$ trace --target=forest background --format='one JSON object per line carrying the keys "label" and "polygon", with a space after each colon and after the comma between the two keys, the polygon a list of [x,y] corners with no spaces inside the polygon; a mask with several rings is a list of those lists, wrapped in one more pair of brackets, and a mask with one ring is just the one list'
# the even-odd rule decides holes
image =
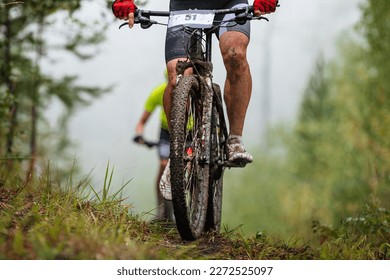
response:
{"label": "forest background", "polygon": [[[288,77],[277,70],[289,63],[275,59],[268,63],[270,78],[262,71],[261,83],[255,79],[254,92],[268,89],[273,95],[284,94],[293,108],[288,121],[281,121],[271,115],[258,113],[278,106],[277,102],[270,105],[264,97],[260,106],[254,105],[250,108],[255,117],[249,115],[247,131],[258,131],[248,135],[248,143],[256,159],[253,164],[242,170],[230,170],[226,172],[224,191],[223,222],[227,228],[241,227],[245,234],[264,233],[275,238],[296,238],[310,241],[314,230],[329,228],[369,210],[377,214],[355,219],[363,227],[368,218],[388,212],[390,200],[390,88],[389,72],[390,36],[390,2],[386,0],[366,0],[331,4],[335,11],[341,11],[351,4],[359,6],[359,20],[348,30],[342,31],[332,52],[318,53],[303,90],[292,87],[295,73],[290,71]],[[122,55],[129,52],[140,56],[144,30],[134,31],[134,37],[127,31],[115,31],[119,23],[112,19],[108,1],[70,1],[52,0],[11,1],[1,0],[0,5],[0,60],[0,178],[5,185],[17,181],[20,186],[50,169],[58,180],[72,176],[84,181],[87,175],[96,189],[103,189],[104,171],[109,161],[115,167],[113,189],[121,189],[125,182],[132,180],[123,190],[128,203],[134,204],[133,212],[145,219],[152,219],[154,204],[153,183],[150,166],[157,158],[148,151],[137,151],[126,157],[127,167],[118,166],[109,153],[121,146],[116,141],[131,146],[132,126],[122,118],[113,118],[113,111],[129,112],[126,116],[135,123],[142,109],[143,98],[162,75],[162,67],[153,70],[146,54],[134,64],[123,60]],[[77,66],[67,73],[68,58],[75,65],[85,65],[108,50],[104,40],[109,32],[116,32],[124,41],[122,47],[114,49],[118,59],[109,62],[103,72],[108,81],[84,84],[82,76],[86,73],[77,73]],[[104,99],[120,88],[113,77],[123,73],[123,69],[127,69],[122,82],[129,98],[127,103],[108,104]],[[96,114],[83,119],[78,113],[91,105],[98,104],[98,114],[103,115],[103,122],[96,121]],[[144,48],[160,50],[162,56],[164,31],[158,29],[159,34]],[[96,147],[97,137],[93,132],[94,126],[114,141]],[[276,14],[269,17],[277,22],[273,26],[274,45],[279,40],[281,25]],[[74,139],[82,133],[89,134],[88,141],[77,146]],[[283,17],[294,3],[282,3],[279,16]],[[137,81],[144,80],[145,75],[151,76],[143,88],[131,88]],[[90,158],[78,158],[84,147],[94,151]],[[289,48],[293,43],[279,47],[289,56],[294,57]],[[298,32],[295,36],[300,39],[299,31],[283,26],[284,30]],[[282,91],[277,91],[278,83],[286,85]],[[223,78],[223,69],[219,73],[216,80]],[[167,8],[167,0],[158,6]],[[117,126],[122,134],[114,135]],[[142,162],[139,156],[151,158]],[[328,1],[320,1],[323,9]],[[146,6],[153,9],[152,0]],[[259,54],[252,48],[253,57]],[[259,59],[267,62],[265,55]],[[96,78],[92,71],[87,74]]]}

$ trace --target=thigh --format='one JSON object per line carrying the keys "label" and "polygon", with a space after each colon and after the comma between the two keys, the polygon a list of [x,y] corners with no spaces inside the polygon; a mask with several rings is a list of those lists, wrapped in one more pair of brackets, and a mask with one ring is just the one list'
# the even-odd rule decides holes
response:
{"label": "thigh", "polygon": [[[217,31],[217,37],[220,39],[225,32],[234,31],[239,32],[245,35],[246,35],[246,37],[250,38],[250,22],[248,21],[244,24],[238,24],[235,22],[228,22],[236,16],[233,14],[227,14],[227,15],[216,17],[216,21],[221,21],[223,22]],[[228,9],[232,8],[236,8],[245,6],[249,5],[247,0],[232,0],[227,3],[223,8]]]}
{"label": "thigh", "polygon": [[168,62],[178,58],[186,58],[187,56],[187,52],[186,50],[188,46],[188,43],[190,39],[190,34],[182,27],[184,26],[176,26],[168,28],[167,27],[165,46],[165,60],[168,65]]}

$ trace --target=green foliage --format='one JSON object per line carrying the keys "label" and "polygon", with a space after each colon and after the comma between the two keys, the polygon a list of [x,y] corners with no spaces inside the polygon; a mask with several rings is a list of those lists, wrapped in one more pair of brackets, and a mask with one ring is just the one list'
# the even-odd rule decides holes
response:
{"label": "green foliage", "polygon": [[[66,75],[61,78],[55,78],[41,71],[41,64],[46,60],[50,60],[53,52],[64,51],[73,54],[81,59],[92,58],[96,53],[96,46],[104,40],[104,32],[107,26],[107,20],[101,14],[96,16],[96,21],[82,22],[77,13],[82,7],[82,0],[60,0],[42,1],[32,0],[30,1],[6,1],[2,4],[0,12],[0,117],[0,150],[1,164],[10,172],[17,172],[16,160],[30,159],[29,173],[33,171],[36,158],[45,156],[49,153],[58,154],[57,160],[64,157],[65,148],[70,142],[67,137],[67,122],[74,111],[81,105],[88,105],[94,99],[109,91],[109,88],[99,88],[92,86],[80,85],[75,76]],[[49,127],[44,112],[56,100],[63,104],[64,111],[58,126],[58,131]],[[47,39],[48,34],[61,34],[56,45],[51,44]],[[102,0],[98,3],[106,10],[109,1]]]}
{"label": "green foliage", "polygon": [[[122,198],[122,192],[127,185],[132,181],[130,179],[121,186],[116,188],[112,186],[112,181],[114,173],[114,167],[112,168],[110,173],[110,166],[109,161],[106,168],[106,171],[103,186],[101,191],[100,194],[91,186],[90,187],[94,195],[94,197],[92,197],[102,203],[110,203],[114,202],[115,203],[119,201],[123,201],[127,198]],[[114,188],[115,192],[113,194],[112,191]]]}
{"label": "green foliage", "polygon": [[[91,182],[87,177],[77,181],[71,175],[64,186],[49,167],[45,170],[44,177],[34,178],[25,183],[13,179],[13,186],[0,185],[0,259],[160,259],[260,259],[281,260],[292,259],[296,260],[307,259],[346,259],[387,258],[389,235],[389,212],[373,202],[361,216],[348,219],[342,224],[343,228],[337,230],[317,224],[315,229],[322,243],[316,249],[291,238],[287,241],[272,242],[265,233],[259,232],[249,237],[245,236],[241,230],[241,226],[231,229],[225,225],[222,234],[208,233],[192,243],[183,243],[176,229],[172,225],[161,223],[148,223],[131,214],[131,205],[123,204],[122,193],[110,194],[111,181],[113,171],[108,164],[105,179],[106,193],[92,197],[87,193]],[[276,208],[284,204],[281,202]]]}
{"label": "green foliage", "polygon": [[144,237],[147,227],[144,223],[128,213],[131,206],[122,204],[113,197],[108,197],[110,204],[86,199],[83,191],[87,188],[88,180],[83,180],[76,189],[70,186],[62,187],[58,181],[52,181],[52,177],[49,176],[33,180],[19,193],[4,187],[0,187],[0,259],[116,259],[129,258],[133,259],[158,258],[158,253],[148,246],[135,243]]}
{"label": "green foliage", "polygon": [[365,210],[359,215],[355,217],[351,217],[342,220],[341,224],[338,228],[334,229],[330,226],[323,225],[317,221],[313,223],[313,230],[316,235],[320,243],[320,256],[324,259],[390,259],[390,212],[386,209],[380,206],[377,201],[373,200],[367,205]]}
{"label": "green foliage", "polygon": [[[367,45],[361,44],[362,41],[354,40],[345,35],[340,45],[340,55],[326,67],[317,67],[308,85],[302,106],[299,120],[295,128],[295,136],[290,149],[291,164],[296,165],[297,175],[305,180],[314,188],[322,188],[325,194],[329,194],[329,200],[328,209],[332,209],[334,222],[345,216],[355,214],[367,201],[371,194],[378,197],[387,203],[390,199],[389,179],[390,167],[390,136],[388,127],[390,127],[390,89],[387,85],[386,73],[390,70],[389,65],[382,62],[388,60],[389,55],[386,48],[389,43],[386,37],[390,30],[388,11],[383,9],[389,5],[389,1],[368,1],[367,5],[363,5],[363,18],[359,25],[364,30],[363,35]],[[374,34],[381,34],[380,38]]]}
{"label": "green foliage", "polygon": [[[362,6],[363,16],[358,25],[358,34],[344,33],[339,43],[337,56],[329,61],[319,58],[307,83],[297,121],[292,129],[274,128],[275,133],[267,143],[275,143],[268,151],[256,155],[254,163],[243,171],[226,171],[224,210],[224,222],[232,225],[243,224],[244,233],[252,233],[258,231],[266,231],[271,237],[309,240],[313,238],[310,226],[313,220],[328,224],[337,224],[346,217],[355,217],[360,213],[371,197],[377,197],[386,209],[390,208],[390,129],[390,91],[388,75],[390,71],[389,56],[390,29],[389,0],[368,1]],[[366,238],[363,233],[356,229],[365,227],[363,223],[355,223],[355,239]],[[358,258],[359,254],[355,255],[345,253],[342,258]],[[370,258],[381,258],[380,254],[370,252]],[[372,245],[382,247],[387,245]]]}
{"label": "green foliage", "polygon": [[52,172],[48,168],[44,177],[34,178],[26,184],[18,187],[0,186],[0,259],[159,259],[313,259],[318,257],[310,247],[283,243],[274,244],[263,235],[259,234],[252,238],[246,238],[236,229],[223,234],[210,233],[191,243],[183,243],[176,229],[172,225],[161,223],[147,223],[131,214],[131,205],[122,204],[121,194],[107,195],[106,200],[91,198],[85,192],[88,188],[89,180],[85,179],[76,183],[73,178],[69,178],[67,185],[61,185],[60,180],[54,180]]}
{"label": "green foliage", "polygon": [[[223,211],[225,231],[222,235],[210,234],[191,244],[182,244],[175,229],[156,224],[147,224],[130,215],[130,207],[121,204],[121,190],[112,192],[113,168],[107,167],[102,193],[90,187],[94,197],[74,191],[73,180],[69,180],[65,189],[54,187],[49,171],[46,178],[32,187],[29,183],[15,182],[14,192],[0,188],[0,258],[109,258],[255,259],[389,259],[390,151],[390,83],[388,78],[390,45],[390,0],[367,0],[362,6],[362,18],[358,25],[358,39],[345,34],[340,42],[338,55],[330,61],[319,58],[308,82],[297,122],[292,129],[275,128],[270,143],[274,143],[269,150],[258,154],[254,163],[244,169],[226,171]],[[74,108],[73,98],[82,104],[95,92],[78,86],[73,76],[57,81],[42,74],[37,63],[25,53],[43,54],[44,43],[32,30],[32,22],[39,26],[39,17],[24,18],[21,7],[14,7],[11,16],[13,27],[9,33],[1,33],[1,39],[12,38],[12,45],[6,40],[0,40],[4,55],[11,50],[12,63],[1,63],[0,98],[0,115],[9,122],[0,122],[0,142],[4,147],[7,133],[12,125],[9,108],[16,104],[25,112],[34,104],[43,109],[51,97],[59,98],[68,108]],[[81,46],[93,42],[76,32],[63,46],[82,58],[89,56],[77,48],[79,42]],[[22,145],[28,137],[23,132],[29,117],[20,113],[18,119],[17,140],[14,144],[21,155],[26,150]],[[37,4],[37,8],[57,2],[73,15],[81,1],[48,1],[47,4]],[[319,248],[317,252],[306,245],[307,240]],[[31,87],[39,89],[39,98],[30,92]],[[83,189],[90,183],[86,180],[75,189]],[[57,11],[51,5],[47,15],[52,15]],[[1,19],[3,24],[7,19],[3,9]],[[288,240],[272,244],[270,240]],[[4,61],[10,62],[10,57],[4,56]]]}

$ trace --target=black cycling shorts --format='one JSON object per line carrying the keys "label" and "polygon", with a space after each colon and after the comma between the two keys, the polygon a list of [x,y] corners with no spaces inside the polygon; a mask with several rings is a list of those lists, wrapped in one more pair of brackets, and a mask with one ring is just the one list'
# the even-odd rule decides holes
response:
{"label": "black cycling shorts", "polygon": [[159,143],[158,150],[159,158],[162,159],[167,159],[169,158],[170,150],[170,135],[168,130],[161,128],[160,130]]}
{"label": "black cycling shorts", "polygon": [[[248,5],[248,0],[170,0],[170,11],[193,9],[203,10],[224,9]],[[186,49],[189,39],[189,34],[180,26],[175,26],[167,29],[165,48],[165,56],[166,62],[176,58],[186,58]],[[250,23],[249,21],[242,25],[237,24],[233,22],[224,23],[215,31],[218,38],[224,33],[228,31],[237,31],[243,33],[250,39]],[[222,21],[234,17],[234,14],[215,16],[215,21]]]}

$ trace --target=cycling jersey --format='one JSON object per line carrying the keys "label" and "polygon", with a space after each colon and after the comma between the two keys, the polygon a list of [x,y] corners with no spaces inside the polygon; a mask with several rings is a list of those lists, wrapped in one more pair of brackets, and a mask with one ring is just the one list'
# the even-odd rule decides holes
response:
{"label": "cycling jersey", "polygon": [[160,112],[160,116],[161,128],[168,130],[168,124],[166,116],[163,109],[163,97],[164,91],[167,85],[167,81],[159,85],[155,88],[153,90],[146,101],[144,106],[145,110],[149,113],[152,113],[156,108],[160,106],[161,108]]}

